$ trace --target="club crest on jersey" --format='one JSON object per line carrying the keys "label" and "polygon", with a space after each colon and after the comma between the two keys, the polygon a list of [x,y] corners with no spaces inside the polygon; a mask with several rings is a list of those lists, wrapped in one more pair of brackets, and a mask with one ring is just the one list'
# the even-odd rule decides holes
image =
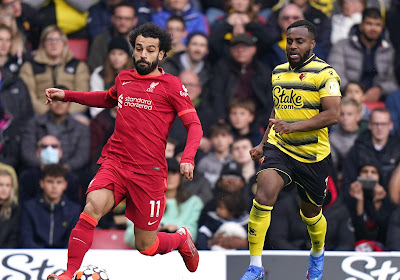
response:
{"label": "club crest on jersey", "polygon": [[183,97],[187,97],[188,96],[188,92],[186,87],[183,85],[182,86],[183,91],[180,91],[180,95]]}
{"label": "club crest on jersey", "polygon": [[305,73],[301,73],[299,77],[299,78],[301,81],[306,78],[306,74]]}
{"label": "club crest on jersey", "polygon": [[153,82],[149,85],[151,86],[147,89],[146,88],[146,92],[153,92],[155,88],[159,83],[160,82]]}

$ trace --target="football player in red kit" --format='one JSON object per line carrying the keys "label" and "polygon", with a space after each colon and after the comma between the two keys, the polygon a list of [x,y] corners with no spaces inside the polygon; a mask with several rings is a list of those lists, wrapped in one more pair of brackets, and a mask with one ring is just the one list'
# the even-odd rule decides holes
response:
{"label": "football player in red kit", "polygon": [[180,163],[180,172],[187,179],[193,179],[194,158],[202,136],[202,128],[196,112],[191,102],[186,88],[177,77],[165,73],[157,66],[171,48],[171,37],[166,31],[151,23],[146,23],[133,31],[130,36],[130,43],[133,48],[133,58],[136,70],[124,70],[115,78],[115,84],[109,91],[87,92],[72,91],[50,88],[46,90],[47,103],[57,100],[76,102],[88,106],[109,108],[117,106],[117,114],[114,132],[103,149],[101,157],[98,162],[102,165],[88,187],[86,204],[78,222],[72,231],[69,239],[67,271],[59,275],[52,274],[48,276],[47,280],[71,280],[74,274],[80,267],[84,256],[90,247],[93,239],[93,232],[99,220],[122,200],[126,198],[126,215],[135,225],[135,247],[141,254],[152,256],[158,254],[166,254],[177,248],[190,272],[195,272],[200,258],[187,228],[180,228],[176,233],[156,232],[165,209],[166,198],[164,193],[166,189],[167,166],[165,156],[166,138],[177,114],[188,131],[187,141]]}

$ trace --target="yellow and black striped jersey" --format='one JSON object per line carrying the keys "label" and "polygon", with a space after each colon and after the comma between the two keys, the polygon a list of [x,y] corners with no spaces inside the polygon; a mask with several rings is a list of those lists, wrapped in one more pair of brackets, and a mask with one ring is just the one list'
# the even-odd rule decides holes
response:
{"label": "yellow and black striped jersey", "polygon": [[[275,118],[283,120],[289,123],[309,119],[318,114],[321,109],[321,98],[331,96],[341,96],[340,89],[340,78],[334,69],[328,64],[314,55],[313,55],[300,67],[291,70],[289,63],[279,65],[273,70],[272,77],[273,97],[275,105]],[[296,132],[289,134],[280,135],[276,133],[272,127],[268,136],[268,142],[276,146],[282,151],[296,159],[302,162],[311,163],[323,160],[330,152],[330,147],[328,137],[328,128],[323,128],[305,132]]]}

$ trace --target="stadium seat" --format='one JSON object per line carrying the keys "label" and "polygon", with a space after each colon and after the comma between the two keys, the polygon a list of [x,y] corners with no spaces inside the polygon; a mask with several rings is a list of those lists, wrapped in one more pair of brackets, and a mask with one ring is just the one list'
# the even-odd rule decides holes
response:
{"label": "stadium seat", "polygon": [[94,231],[94,235],[93,242],[91,248],[92,249],[132,249],[124,242],[124,238],[125,230],[111,229],[95,229]]}
{"label": "stadium seat", "polygon": [[383,108],[385,107],[385,103],[381,101],[378,101],[374,102],[364,102],[364,103],[370,111],[371,111],[376,108]]}
{"label": "stadium seat", "polygon": [[87,56],[89,41],[86,39],[68,39],[68,46],[69,48],[73,53],[76,59],[82,60],[83,61],[87,61]]}

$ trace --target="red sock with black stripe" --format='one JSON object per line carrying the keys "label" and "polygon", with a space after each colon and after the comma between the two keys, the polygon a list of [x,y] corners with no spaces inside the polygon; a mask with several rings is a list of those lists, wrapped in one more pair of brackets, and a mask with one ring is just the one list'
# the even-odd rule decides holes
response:
{"label": "red sock with black stripe", "polygon": [[93,240],[94,230],[97,225],[97,220],[88,214],[84,212],[82,212],[78,221],[75,227],[72,231],[69,239],[68,250],[68,255],[67,272],[74,274],[80,267],[84,257],[86,253],[89,249],[91,245]]}

